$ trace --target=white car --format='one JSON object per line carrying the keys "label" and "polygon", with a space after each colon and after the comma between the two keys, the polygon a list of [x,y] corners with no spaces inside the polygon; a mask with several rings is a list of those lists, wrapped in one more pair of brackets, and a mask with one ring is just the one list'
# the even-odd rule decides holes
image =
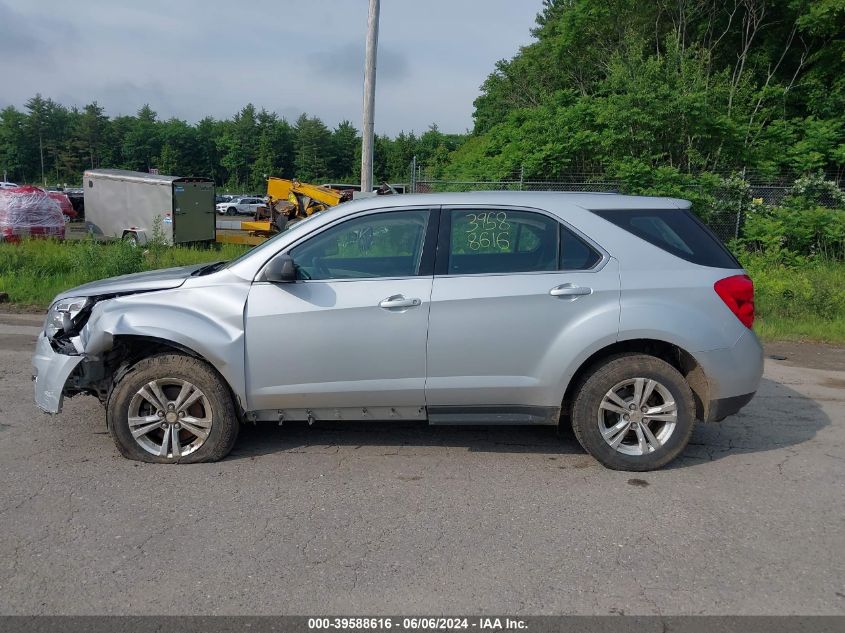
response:
{"label": "white car", "polygon": [[219,214],[224,215],[234,215],[238,214],[247,215],[254,215],[259,206],[263,206],[265,202],[263,198],[255,197],[234,197],[228,202],[224,202],[216,204],[216,209]]}
{"label": "white car", "polygon": [[9,189],[18,188],[19,186],[20,185],[10,182],[0,181],[0,189]]}

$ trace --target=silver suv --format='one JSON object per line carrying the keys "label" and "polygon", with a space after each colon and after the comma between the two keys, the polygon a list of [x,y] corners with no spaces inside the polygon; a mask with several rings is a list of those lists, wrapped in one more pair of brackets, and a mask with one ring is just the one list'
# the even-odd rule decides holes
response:
{"label": "silver suv", "polygon": [[662,467],[683,452],[696,420],[714,421],[736,412],[756,393],[762,372],[762,349],[751,327],[754,314],[753,285],[732,255],[692,213],[686,200],[604,194],[480,192],[381,197],[347,203],[298,223],[234,261],[130,275],[84,285],[59,295],[51,307],[34,356],[36,404],[48,413],[60,412],[63,395],[94,394],[104,404],[108,428],[120,452],[128,458],[151,462],[201,462],[221,459],[231,450],[243,421],[427,420],[431,424],[571,425],[582,447],[608,468],[640,471]]}

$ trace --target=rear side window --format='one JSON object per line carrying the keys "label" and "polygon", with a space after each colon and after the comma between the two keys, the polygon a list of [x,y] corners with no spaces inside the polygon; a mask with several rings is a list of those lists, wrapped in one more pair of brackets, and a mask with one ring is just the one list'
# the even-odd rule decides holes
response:
{"label": "rear side window", "polygon": [[597,264],[602,256],[597,252],[573,232],[562,225],[560,227],[560,269],[565,271],[584,270],[588,270]]}
{"label": "rear side window", "polygon": [[576,234],[553,218],[543,214],[527,211],[502,209],[498,210],[454,210],[450,212],[451,224],[449,245],[448,265],[442,272],[453,275],[470,274],[495,274],[506,273],[586,270],[595,266],[601,259],[601,255]]}
{"label": "rear side window", "polygon": [[553,219],[538,213],[509,210],[456,210],[451,212],[451,235],[448,262],[448,274],[472,274],[525,272],[558,270],[559,224]]}
{"label": "rear side window", "polygon": [[592,210],[595,214],[646,241],[678,257],[699,265],[720,268],[736,269],[741,267],[735,258],[710,230],[704,225],[689,210],[668,209],[652,210]]}

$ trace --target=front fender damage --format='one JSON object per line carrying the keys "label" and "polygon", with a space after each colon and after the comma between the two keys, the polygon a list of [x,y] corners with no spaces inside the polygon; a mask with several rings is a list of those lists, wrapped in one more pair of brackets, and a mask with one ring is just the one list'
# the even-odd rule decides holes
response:
{"label": "front fender damage", "polygon": [[104,404],[116,379],[129,367],[142,358],[156,353],[177,350],[200,358],[212,365],[229,385],[236,399],[245,403],[245,378],[243,348],[243,304],[245,297],[244,291],[225,286],[215,290],[200,288],[191,290],[192,297],[186,298],[187,289],[179,289],[181,301],[176,299],[176,290],[112,298],[95,304],[86,322],[75,335],[52,343],[45,339],[46,348],[56,357],[75,359],[61,363],[69,369],[64,382],[59,383],[53,391],[59,391],[59,408],[61,391],[68,396],[84,393],[96,395]]}

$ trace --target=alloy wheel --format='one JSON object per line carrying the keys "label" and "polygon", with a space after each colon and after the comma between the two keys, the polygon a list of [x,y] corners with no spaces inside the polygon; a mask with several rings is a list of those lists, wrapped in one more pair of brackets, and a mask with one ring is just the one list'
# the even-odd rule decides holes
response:
{"label": "alloy wheel", "polygon": [[151,381],[140,388],[131,399],[128,412],[129,429],[136,442],[147,452],[160,457],[177,458],[191,454],[202,446],[210,434],[213,416],[212,408],[206,395],[195,385],[185,380],[174,378],[164,378]]}
{"label": "alloy wheel", "polygon": [[649,378],[637,377],[619,382],[606,393],[599,406],[598,415],[598,424],[599,430],[606,443],[615,450],[626,455],[640,456],[656,451],[670,439],[676,427],[678,414],[677,405],[668,389],[658,381]]}

